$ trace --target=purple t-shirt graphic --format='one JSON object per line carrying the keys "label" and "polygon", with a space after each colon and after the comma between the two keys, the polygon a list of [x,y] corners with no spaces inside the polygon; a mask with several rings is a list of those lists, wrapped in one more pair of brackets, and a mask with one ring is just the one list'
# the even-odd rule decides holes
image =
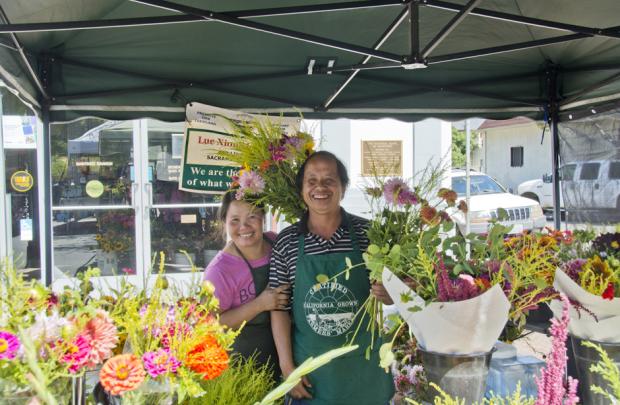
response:
{"label": "purple t-shirt graphic", "polygon": [[[240,306],[256,298],[256,292],[252,276],[248,267],[244,260],[240,257],[221,251],[220,251],[207,266],[204,272],[203,279],[209,281],[214,285],[215,289],[214,295],[219,301],[221,313]],[[271,252],[271,247],[269,247],[269,253],[263,257],[255,260],[249,260],[250,264],[255,268],[269,264]],[[272,232],[266,232],[264,235],[271,240],[275,240],[276,234]]]}

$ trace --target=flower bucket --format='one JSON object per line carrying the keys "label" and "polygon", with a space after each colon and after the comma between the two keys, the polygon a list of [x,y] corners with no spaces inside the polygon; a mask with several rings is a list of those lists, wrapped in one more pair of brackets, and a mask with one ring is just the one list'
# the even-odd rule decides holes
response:
{"label": "flower bucket", "polygon": [[486,389],[486,383],[490,365],[493,350],[485,353],[465,354],[448,354],[426,351],[420,348],[421,357],[428,381],[436,384],[449,395],[465,400],[465,404],[472,404],[477,402],[481,402],[484,397]]}
{"label": "flower bucket", "polygon": [[[610,402],[602,395],[594,393],[590,389],[591,385],[596,385],[611,393],[611,388],[601,375],[590,371],[590,366],[595,364],[601,359],[597,351],[592,348],[581,345],[583,340],[572,335],[572,346],[577,369],[577,374],[579,381],[579,395],[582,403],[590,405],[606,405]],[[620,368],[620,343],[608,343],[588,340],[601,346],[607,353],[611,360]]]}
{"label": "flower bucket", "polygon": [[206,267],[214,257],[218,254],[219,250],[205,249],[203,251],[204,263]]}
{"label": "flower bucket", "polygon": [[101,271],[101,275],[114,275],[118,269],[118,256],[116,252],[106,252],[102,250],[98,250],[96,259],[97,265]]}
{"label": "flower bucket", "polygon": [[193,263],[195,266],[196,259],[196,255],[193,253],[189,253],[187,256],[185,253],[177,252],[174,255],[174,263],[179,271],[191,271]]}

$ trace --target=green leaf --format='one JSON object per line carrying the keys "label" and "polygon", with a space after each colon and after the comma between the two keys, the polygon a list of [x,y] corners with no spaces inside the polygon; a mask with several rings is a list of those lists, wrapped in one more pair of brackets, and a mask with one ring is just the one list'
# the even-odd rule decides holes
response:
{"label": "green leaf", "polygon": [[509,217],[508,213],[507,212],[504,208],[498,208],[497,210],[498,220],[500,221],[504,221],[508,219]]}
{"label": "green leaf", "polygon": [[546,281],[544,279],[540,278],[533,279],[535,284],[538,289],[544,289],[549,286],[548,285]]}
{"label": "green leaf", "polygon": [[410,293],[401,293],[400,298],[401,302],[403,303],[407,303],[413,300],[413,299]]}
{"label": "green leaf", "polygon": [[395,360],[395,356],[392,350],[392,342],[388,343],[385,343],[380,347],[379,352],[380,362],[379,366],[387,370]]}
{"label": "green leaf", "polygon": [[408,312],[414,313],[418,312],[422,310],[422,308],[418,306],[412,306],[414,307],[410,307],[406,310],[408,310]]}
{"label": "green leaf", "polygon": [[367,250],[371,255],[375,255],[379,253],[380,253],[381,249],[376,245],[374,244],[372,244],[368,246]]}

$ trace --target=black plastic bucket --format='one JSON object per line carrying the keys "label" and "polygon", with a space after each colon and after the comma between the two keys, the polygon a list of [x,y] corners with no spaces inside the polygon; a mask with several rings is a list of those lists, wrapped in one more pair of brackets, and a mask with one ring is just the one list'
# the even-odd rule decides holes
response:
{"label": "black plastic bucket", "polygon": [[[572,336],[572,347],[576,364],[577,374],[579,381],[579,390],[580,402],[586,405],[609,405],[609,400],[602,395],[592,392],[590,388],[592,385],[596,385],[611,393],[611,389],[601,375],[590,371],[590,366],[595,364],[601,360],[599,353],[592,348],[581,345],[581,342],[588,339],[582,339]],[[605,350],[612,361],[620,368],[620,343],[606,343],[589,340],[592,342],[599,345]]]}

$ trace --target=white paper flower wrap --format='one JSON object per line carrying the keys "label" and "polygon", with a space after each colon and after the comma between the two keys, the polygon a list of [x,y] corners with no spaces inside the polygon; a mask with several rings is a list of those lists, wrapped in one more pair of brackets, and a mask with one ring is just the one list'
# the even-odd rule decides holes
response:
{"label": "white paper flower wrap", "polygon": [[[471,299],[455,302],[432,303],[428,305],[404,283],[388,269],[384,268],[382,279],[384,285],[394,302],[401,316],[408,324],[417,341],[424,350],[448,354],[469,354],[489,352],[493,347],[508,319],[510,304],[500,286],[496,285],[484,293]],[[410,310],[416,307],[423,308],[415,313]],[[408,296],[408,302],[403,302],[402,296]]]}
{"label": "white paper flower wrap", "polygon": [[[620,343],[620,298],[616,298],[608,300],[588,292],[575,282],[565,273],[561,269],[556,269],[554,287],[559,292],[564,294],[571,300],[577,302],[587,310],[582,309],[578,310],[571,306],[569,310],[570,319],[569,328],[569,333],[582,339],[594,340],[599,342],[612,343]],[[558,300],[554,300],[549,305],[555,317],[561,317],[562,311],[562,305]],[[596,319],[587,312],[589,311],[595,315]]]}

